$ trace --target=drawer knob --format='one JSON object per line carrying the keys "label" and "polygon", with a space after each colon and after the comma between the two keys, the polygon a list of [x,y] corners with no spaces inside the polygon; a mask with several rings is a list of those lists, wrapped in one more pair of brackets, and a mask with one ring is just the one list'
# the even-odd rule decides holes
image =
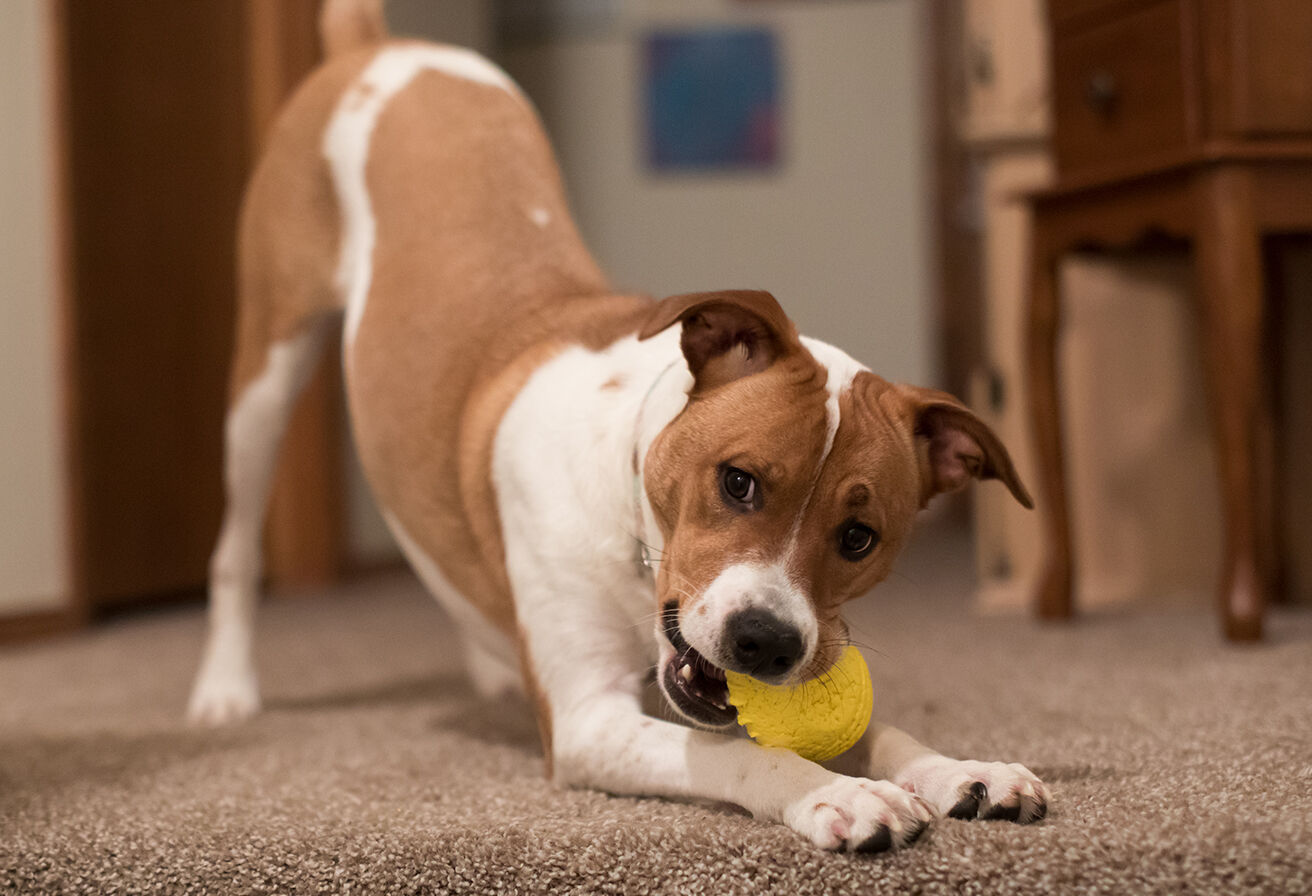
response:
{"label": "drawer knob", "polygon": [[1090,107],[1097,112],[1103,114],[1109,113],[1119,97],[1119,86],[1115,75],[1108,70],[1100,69],[1091,74],[1086,85],[1086,99]]}

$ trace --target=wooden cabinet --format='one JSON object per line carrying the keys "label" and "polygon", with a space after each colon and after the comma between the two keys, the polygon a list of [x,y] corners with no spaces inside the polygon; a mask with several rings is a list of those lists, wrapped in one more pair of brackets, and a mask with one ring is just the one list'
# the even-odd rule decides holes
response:
{"label": "wooden cabinet", "polygon": [[1285,559],[1275,547],[1278,504],[1272,370],[1265,353],[1271,342],[1267,265],[1275,236],[1312,231],[1312,8],[1305,0],[1050,0],[1058,184],[1033,198],[1035,222],[1031,259],[1027,359],[1041,491],[1049,508],[1045,523],[1048,556],[1038,590],[1039,612],[1056,617],[1070,615],[1074,563],[1065,488],[1061,408],[1058,398],[1055,343],[1061,323],[1058,266],[1063,256],[1080,247],[1130,248],[1164,238],[1191,249],[1195,279],[1195,297],[1217,456],[1225,534],[1224,556],[1218,591],[1224,630],[1232,639],[1260,638],[1264,607],[1278,589]]}
{"label": "wooden cabinet", "polygon": [[1312,4],[1298,0],[1052,0],[1049,7],[1052,37],[1053,98],[1056,121],[1054,148],[1059,175],[1067,183],[1117,179],[1242,150],[1250,154],[1283,153],[1292,150],[1290,142],[1312,137]]}
{"label": "wooden cabinet", "polygon": [[1214,95],[1208,127],[1216,134],[1250,138],[1305,137],[1312,135],[1312,3],[1283,0],[1209,0],[1202,8],[1211,21],[1204,31],[1205,90]]}
{"label": "wooden cabinet", "polygon": [[1055,134],[1054,149],[1058,170],[1069,176],[1096,174],[1129,163],[1146,166],[1168,162],[1189,146],[1196,113],[1186,98],[1185,76],[1186,58],[1183,29],[1183,0],[1166,0],[1137,8],[1124,15],[1078,27],[1056,28],[1054,35],[1053,70],[1053,98],[1056,117],[1061,123]]}

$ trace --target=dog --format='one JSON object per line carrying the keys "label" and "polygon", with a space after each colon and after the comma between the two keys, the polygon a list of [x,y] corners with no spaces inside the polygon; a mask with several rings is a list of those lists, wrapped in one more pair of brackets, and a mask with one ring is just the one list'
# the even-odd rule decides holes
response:
{"label": "dog", "polygon": [[[752,290],[718,291],[656,299],[614,292],[582,243],[570,216],[551,148],[529,101],[500,69],[468,50],[388,37],[378,0],[327,0],[320,22],[328,59],[289,100],[249,184],[240,221],[238,330],[225,435],[226,512],[211,566],[209,632],[188,714],[199,724],[245,719],[260,707],[251,651],[263,521],[279,440],[309,372],[338,322],[353,435],[371,488],[407,559],[462,632],[472,684],[488,698],[519,689],[534,705],[550,776],[562,785],[627,794],[724,801],[790,828],[825,850],[879,851],[912,843],[936,815],[1035,821],[1048,811],[1046,786],[1023,765],[952,760],[877,721],[841,760],[852,775],[737,736],[723,672],[734,669],[769,683],[798,683],[822,674],[849,641],[840,608],[884,579],[928,500],[978,479],[998,479],[1027,507],[1033,505],[1003,445],[984,423],[946,393],[887,382],[831,345],[801,336],[771,294]],[[653,673],[664,699],[685,725],[644,714],[641,699]]]}

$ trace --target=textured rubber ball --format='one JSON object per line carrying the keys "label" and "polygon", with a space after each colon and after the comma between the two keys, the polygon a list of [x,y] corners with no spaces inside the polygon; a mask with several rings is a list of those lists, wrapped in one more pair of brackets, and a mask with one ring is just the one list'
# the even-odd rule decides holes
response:
{"label": "textured rubber ball", "polygon": [[762,745],[787,748],[812,761],[824,761],[840,754],[854,746],[869,725],[873,707],[873,691],[867,666],[859,651],[849,645],[831,669],[816,678],[793,687],[768,685],[742,673],[726,672],[730,703],[737,709],[739,722],[753,739]]}

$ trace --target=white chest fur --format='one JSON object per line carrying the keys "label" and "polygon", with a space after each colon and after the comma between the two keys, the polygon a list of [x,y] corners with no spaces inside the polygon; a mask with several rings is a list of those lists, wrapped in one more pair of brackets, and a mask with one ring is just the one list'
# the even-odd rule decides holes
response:
{"label": "white chest fur", "polygon": [[536,672],[548,690],[554,661],[603,669],[631,669],[640,674],[656,659],[652,632],[656,619],[650,575],[633,561],[639,537],[660,551],[660,536],[640,488],[635,492],[634,447],[640,459],[656,435],[683,408],[690,379],[679,352],[677,331],[642,342],[629,337],[598,353],[580,347],[567,350],[534,373],[505,415],[493,447],[493,476],[506,547],[506,561],[521,628],[530,639],[545,646],[537,655],[551,657]]}

